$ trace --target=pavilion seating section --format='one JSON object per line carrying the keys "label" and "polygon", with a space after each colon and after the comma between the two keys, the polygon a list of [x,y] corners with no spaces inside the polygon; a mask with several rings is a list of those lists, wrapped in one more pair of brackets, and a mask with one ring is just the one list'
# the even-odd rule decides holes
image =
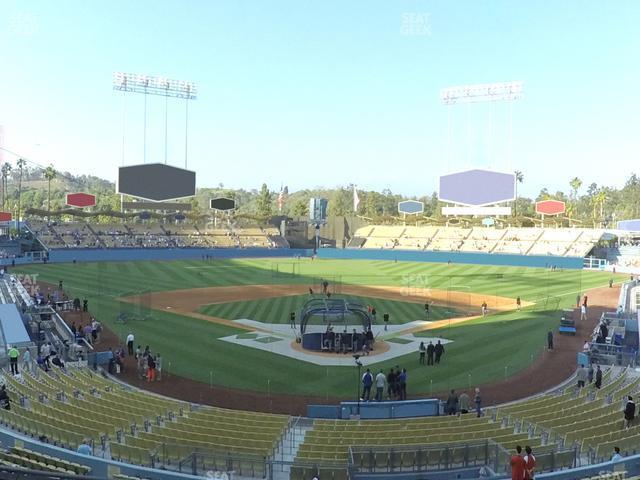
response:
{"label": "pavilion seating section", "polygon": [[276,228],[225,228],[207,229],[184,223],[161,224],[157,223],[136,223],[90,224],[82,222],[48,224],[44,222],[31,221],[29,225],[31,229],[45,246],[49,248],[217,248],[288,248],[288,244]]}
{"label": "pavilion seating section", "polygon": [[503,228],[475,227],[471,228],[424,226],[380,226],[371,225],[357,229],[350,244],[351,248],[444,251],[513,254],[526,255],[563,256],[579,257],[588,254],[602,237],[603,231],[595,229],[561,228]]}
{"label": "pavilion seating section", "polygon": [[265,469],[265,458],[271,454],[289,422],[288,416],[238,411],[203,406],[193,407],[187,403],[127,388],[86,368],[72,368],[67,373],[55,368],[51,373],[40,372],[38,378],[26,373],[19,379],[4,374],[11,401],[11,410],[0,410],[0,421],[3,425],[35,437],[45,436],[49,442],[64,447],[74,449],[85,439],[91,439],[95,449],[101,448],[110,453],[112,459],[143,466],[174,465],[196,451],[215,462],[223,463],[232,458],[234,469],[244,472],[244,476],[263,476]]}

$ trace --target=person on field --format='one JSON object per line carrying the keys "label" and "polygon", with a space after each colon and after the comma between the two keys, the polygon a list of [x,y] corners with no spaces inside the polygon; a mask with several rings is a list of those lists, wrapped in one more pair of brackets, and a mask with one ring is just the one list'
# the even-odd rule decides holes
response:
{"label": "person on field", "polygon": [[408,380],[406,369],[403,368],[401,372],[400,372],[398,376],[398,380],[399,396],[400,400],[406,400],[407,398],[407,378]]}
{"label": "person on field", "polygon": [[362,398],[365,402],[370,400],[371,388],[373,384],[373,376],[369,369],[367,369],[362,378],[363,391]]}
{"label": "person on field", "polygon": [[481,308],[483,317],[484,316],[486,316],[488,312],[488,306],[486,302],[487,301],[483,301]]}
{"label": "person on field", "polygon": [[156,365],[154,357],[150,354],[148,354],[146,358],[147,358],[147,380],[148,382],[155,381]]}
{"label": "person on field", "polygon": [[593,383],[595,370],[594,372],[594,370],[593,363],[590,363],[588,370],[588,382],[589,384]]}
{"label": "person on field", "polygon": [[428,302],[425,302],[424,307],[425,317],[427,321],[429,320],[430,316],[430,306]]}
{"label": "person on field", "polygon": [[155,358],[156,370],[156,381],[160,381],[161,380],[162,372],[162,358],[160,354],[158,353]]}
{"label": "person on field", "polygon": [[390,368],[389,373],[388,373],[386,378],[387,384],[387,396],[389,400],[393,400],[394,396],[394,387],[396,374],[393,368]]}
{"label": "person on field", "polygon": [[380,402],[382,400],[384,392],[386,379],[382,369],[381,369],[379,373],[376,375],[375,383],[376,381],[376,401]]}
{"label": "person on field", "polygon": [[434,358],[435,348],[432,342],[430,341],[428,346],[427,347],[426,351],[427,355],[427,365],[434,365]]}
{"label": "person on field", "polygon": [[425,365],[425,362],[426,348],[424,344],[424,342],[421,342],[419,346],[419,364],[421,365]]}
{"label": "person on field", "polygon": [[548,331],[547,336],[547,346],[549,351],[552,351],[554,347],[553,331]]}
{"label": "person on field", "polygon": [[447,415],[455,415],[457,412],[459,399],[454,390],[451,390],[446,402],[445,406]]}
{"label": "person on field", "polygon": [[129,333],[126,339],[127,347],[129,356],[133,356],[134,354],[134,342],[135,338],[133,333]]}
{"label": "person on field", "polygon": [[525,446],[525,454],[524,458],[525,464],[525,480],[533,480],[535,473],[536,459],[534,455],[530,446]]}
{"label": "person on field", "polygon": [[459,397],[459,413],[461,414],[465,414],[469,413],[469,404],[470,400],[469,395],[465,392],[463,391],[461,395]]}
{"label": "person on field", "polygon": [[434,348],[435,358],[435,363],[439,365],[442,356],[445,352],[444,346],[442,345],[440,340],[438,340],[437,343]]}
{"label": "person on field", "polygon": [[481,405],[482,401],[480,393],[480,389],[476,387],[475,390],[474,402],[476,410],[477,417],[481,417],[482,413]]}
{"label": "person on field", "polygon": [[586,321],[587,319],[587,310],[585,305],[582,305],[580,308],[581,314],[581,318],[580,316],[581,321]]}
{"label": "person on field", "polygon": [[517,445],[515,449],[516,453],[511,457],[510,463],[512,476],[512,480],[525,480],[525,474],[526,464],[524,459],[522,456],[522,449],[520,445]]}
{"label": "person on field", "polygon": [[521,310],[521,299],[519,295],[516,299],[516,304],[518,312],[519,311]]}

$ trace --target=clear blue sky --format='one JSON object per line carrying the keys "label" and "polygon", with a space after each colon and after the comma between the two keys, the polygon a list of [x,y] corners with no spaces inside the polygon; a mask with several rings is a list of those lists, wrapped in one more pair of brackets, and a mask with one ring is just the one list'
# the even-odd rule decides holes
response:
{"label": "clear blue sky", "polygon": [[[58,169],[115,179],[117,166],[121,164],[123,95],[112,91],[112,73],[118,71],[150,74],[195,81],[199,88],[199,99],[190,104],[189,167],[197,171],[198,185],[255,188],[265,181],[273,190],[287,184],[290,189],[356,183],[363,189],[389,189],[406,194],[428,194],[436,188],[438,175],[472,165],[508,170],[507,137],[508,105],[455,106],[451,111],[452,142],[447,150],[448,110],[439,101],[439,89],[453,85],[514,80],[525,81],[525,97],[513,105],[513,168],[525,172],[524,194],[534,195],[543,187],[568,191],[568,179],[577,175],[585,182],[621,186],[631,171],[639,171],[640,1],[419,1],[415,0],[309,1],[228,0],[224,1],[0,1],[0,125],[4,126],[4,146],[43,164],[53,163]],[[126,97],[125,164],[142,163],[143,96]],[[164,98],[148,97],[147,161],[164,161]],[[169,163],[183,166],[184,104],[169,101]]]}

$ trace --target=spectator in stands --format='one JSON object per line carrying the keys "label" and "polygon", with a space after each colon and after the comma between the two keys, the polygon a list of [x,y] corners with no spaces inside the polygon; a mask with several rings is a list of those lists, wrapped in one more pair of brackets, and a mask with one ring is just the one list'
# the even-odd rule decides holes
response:
{"label": "spectator in stands", "polygon": [[512,480],[524,480],[525,476],[526,463],[522,455],[522,449],[520,445],[516,445],[516,454],[512,456],[510,461],[512,476]]}
{"label": "spectator in stands", "polygon": [[363,373],[362,379],[363,391],[362,396],[362,400],[366,401],[370,401],[370,396],[371,388],[373,384],[373,376],[368,368],[364,374]]}
{"label": "spectator in stands", "polygon": [[133,357],[134,353],[134,347],[133,349],[134,343],[135,338],[133,334],[134,333],[129,333],[126,339],[127,346],[128,350],[128,355]]}
{"label": "spectator in stands", "polygon": [[586,368],[582,365],[581,364],[577,370],[576,376],[577,380],[577,387],[582,389],[585,385],[587,378],[587,372]]}
{"label": "spectator in stands", "polygon": [[44,370],[46,373],[49,369],[49,368],[46,362],[44,356],[43,358],[42,354],[39,354],[36,361],[38,366]]}
{"label": "spectator in stands", "polygon": [[22,358],[22,365],[23,371],[26,371],[30,373],[33,373],[32,364],[32,359],[30,349],[27,347],[24,352]]}
{"label": "spectator in stands", "polygon": [[469,405],[470,399],[468,394],[464,391],[463,391],[461,395],[459,397],[459,413],[462,414],[467,414],[469,411]]}
{"label": "spectator in stands", "polygon": [[553,333],[550,329],[547,334],[547,342],[548,350],[551,351],[553,350],[554,344],[553,337]]}
{"label": "spectator in stands", "polygon": [[435,363],[439,365],[442,356],[445,352],[444,346],[442,345],[440,340],[438,340],[434,348],[435,358]]}
{"label": "spectator in stands", "polygon": [[421,365],[425,365],[425,362],[426,348],[423,341],[422,341],[419,346],[419,364]]}
{"label": "spectator in stands", "polygon": [[474,402],[475,404],[477,417],[480,417],[482,414],[481,405],[482,401],[480,393],[480,389],[476,387],[475,390]]}
{"label": "spectator in stands", "polygon": [[83,335],[86,341],[92,344],[93,344],[92,339],[92,328],[90,323],[87,324],[87,325],[83,327]]}
{"label": "spectator in stands", "polygon": [[48,343],[44,343],[41,347],[40,354],[43,360],[45,367],[46,365],[45,371],[49,371],[48,370],[50,366],[49,359],[49,357],[51,353],[51,345],[49,341]]}
{"label": "spectator in stands", "polygon": [[612,457],[611,456],[611,461],[614,462],[619,461],[623,459],[622,455],[620,453],[620,448],[616,446],[614,448],[614,453]]}
{"label": "spectator in stands", "polygon": [[382,370],[382,368],[378,374],[377,374],[375,379],[376,385],[376,401],[379,401],[378,402],[382,401],[383,394],[385,387],[385,383],[386,379]]}
{"label": "spectator in stands", "polygon": [[525,464],[525,480],[533,480],[535,473],[536,459],[532,452],[532,448],[529,446],[525,446],[525,454],[524,458]]}
{"label": "spectator in stands", "polygon": [[8,354],[10,361],[11,374],[16,375],[19,373],[18,368],[19,351],[15,346],[11,346],[9,349]]}
{"label": "spectator in stands", "polygon": [[605,322],[601,322],[599,326],[600,336],[602,337],[603,341],[603,343],[605,343],[607,338],[608,338],[608,332],[609,334],[608,328]]}
{"label": "spectator in stands", "polygon": [[624,410],[624,429],[628,429],[635,418],[636,406],[631,395],[629,395]]}
{"label": "spectator in stands", "polygon": [[447,416],[448,415],[455,415],[457,412],[459,399],[454,390],[451,390],[451,391],[448,397],[445,406]]}
{"label": "spectator in stands", "polygon": [[597,389],[600,389],[602,384],[602,371],[600,365],[597,365],[595,376],[595,382],[594,384]]}
{"label": "spectator in stands", "polygon": [[56,366],[63,370],[65,370],[65,366],[64,364],[58,355],[54,353],[51,357],[51,363]]}
{"label": "spectator in stands", "polygon": [[93,455],[92,449],[90,445],[90,441],[87,439],[83,439],[82,443],[78,446],[77,453],[90,456]]}
{"label": "spectator in stands", "polygon": [[0,409],[10,410],[10,399],[8,394],[6,390],[6,386],[2,385],[0,388]]}

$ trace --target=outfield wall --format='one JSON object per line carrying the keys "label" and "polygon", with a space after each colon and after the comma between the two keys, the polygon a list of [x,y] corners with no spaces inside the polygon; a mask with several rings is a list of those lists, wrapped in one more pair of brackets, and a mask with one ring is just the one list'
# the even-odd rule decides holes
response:
{"label": "outfield wall", "polygon": [[[584,260],[580,257],[564,257],[460,252],[360,249],[345,249],[323,248],[318,251],[317,257],[328,259],[351,259],[446,263],[450,261],[457,264],[497,265],[531,267],[549,267],[554,265],[558,268],[567,269],[582,269]],[[49,261],[57,263],[101,261],[171,260],[200,259],[207,254],[212,258],[226,259],[239,258],[289,258],[297,256],[310,257],[314,251],[306,249],[283,249],[249,248],[245,249],[225,248],[200,249],[196,248],[169,249],[165,248],[151,249],[138,248],[108,249],[83,249],[52,249],[49,253]]]}
{"label": "outfield wall", "polygon": [[395,261],[446,263],[449,261],[459,264],[502,265],[530,267],[548,267],[554,265],[558,268],[569,269],[583,269],[583,257],[575,257],[536,256],[507,254],[497,254],[466,252],[420,251],[377,249],[320,249],[317,257],[336,259],[361,259]]}
{"label": "outfield wall", "polygon": [[291,257],[299,255],[304,256],[310,255],[310,251],[302,249],[284,249],[250,248],[245,249],[233,248],[213,248],[209,249],[191,248],[178,248],[174,249],[164,248],[116,248],[114,249],[52,249],[49,253],[49,262],[66,263],[76,261],[80,262],[101,261],[125,261],[148,260],[168,260],[201,259],[207,255],[212,258],[228,259],[233,258],[266,258]]}

